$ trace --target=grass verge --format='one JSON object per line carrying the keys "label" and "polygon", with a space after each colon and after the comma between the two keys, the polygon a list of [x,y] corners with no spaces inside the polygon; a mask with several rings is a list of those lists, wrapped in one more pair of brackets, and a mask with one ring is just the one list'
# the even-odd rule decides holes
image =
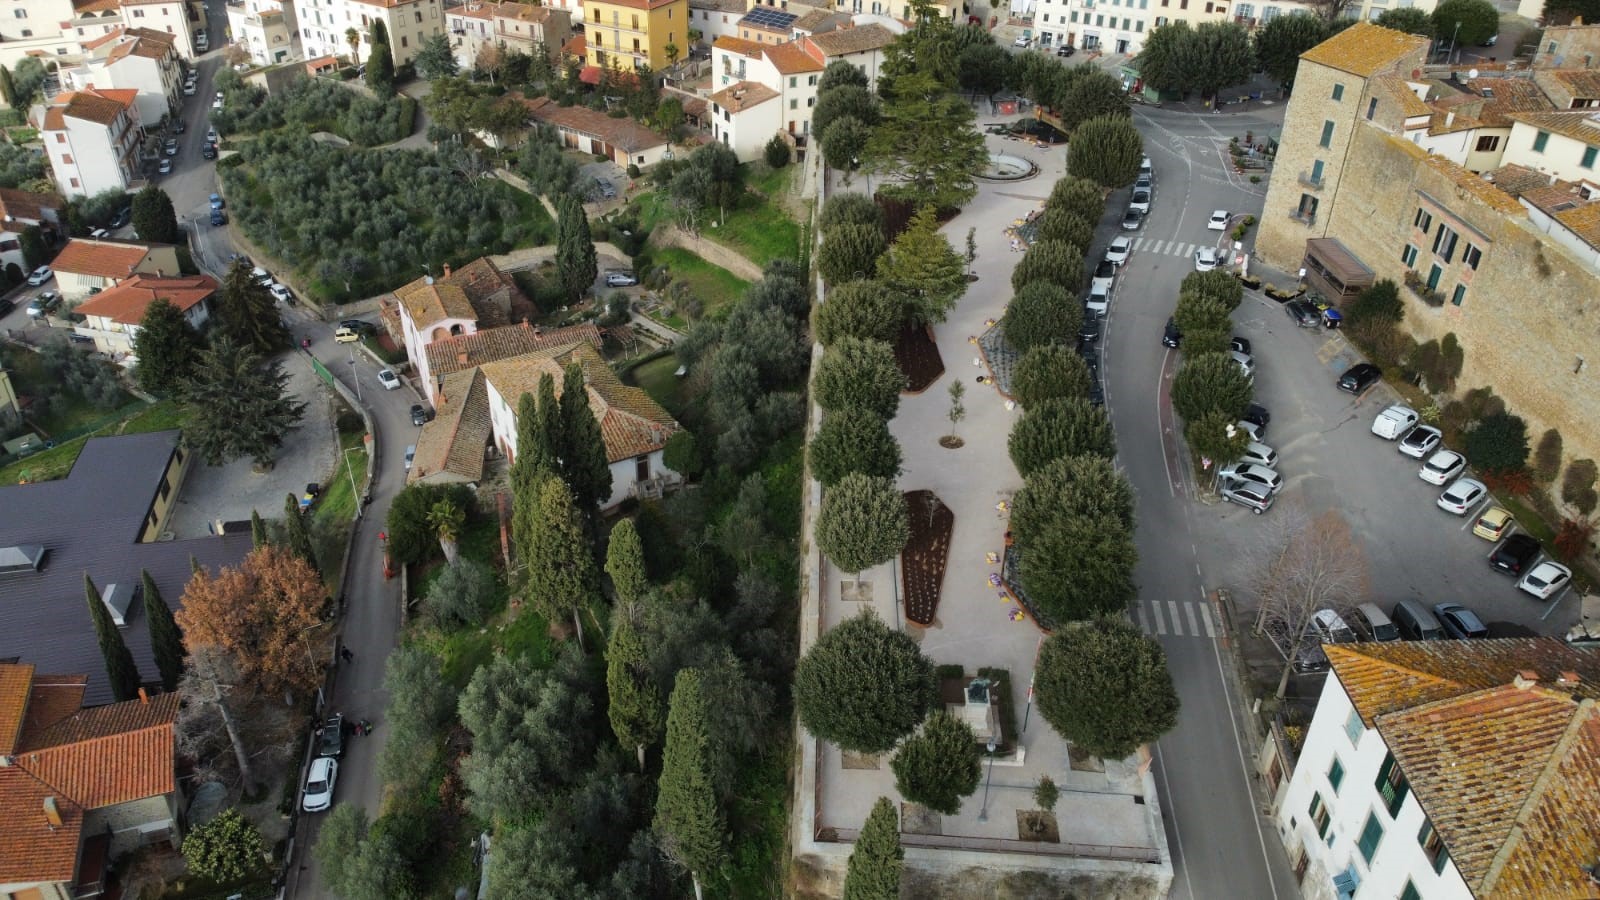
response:
{"label": "grass verge", "polygon": [[55,447],[12,462],[0,469],[0,485],[28,483],[59,479],[67,476],[89,438],[113,435],[147,433],[181,428],[187,420],[186,413],[173,401],[160,401],[156,403],[135,407],[131,414],[111,422],[87,434],[74,438]]}

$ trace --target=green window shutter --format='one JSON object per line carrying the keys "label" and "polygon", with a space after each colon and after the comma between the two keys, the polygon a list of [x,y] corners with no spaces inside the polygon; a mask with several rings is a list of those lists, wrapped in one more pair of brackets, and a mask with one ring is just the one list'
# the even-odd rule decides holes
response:
{"label": "green window shutter", "polygon": [[1536,135],[1532,149],[1536,152],[1544,153],[1551,133],[1544,131],[1539,131]]}
{"label": "green window shutter", "polygon": [[1580,165],[1586,169],[1592,169],[1596,160],[1597,154],[1600,154],[1600,150],[1594,147],[1586,147],[1583,153]]}
{"label": "green window shutter", "polygon": [[1319,145],[1325,148],[1330,148],[1334,130],[1334,122],[1330,120],[1324,122]]}
{"label": "green window shutter", "polygon": [[1374,813],[1369,813],[1369,816],[1362,830],[1358,843],[1358,848],[1364,860],[1370,864],[1384,833],[1383,826]]}
{"label": "green window shutter", "polygon": [[1328,779],[1335,793],[1338,792],[1344,776],[1344,769],[1340,760],[1336,756],[1328,773]]}
{"label": "green window shutter", "polygon": [[1400,900],[1421,900],[1421,895],[1412,882],[1408,879],[1404,888],[1400,896]]}

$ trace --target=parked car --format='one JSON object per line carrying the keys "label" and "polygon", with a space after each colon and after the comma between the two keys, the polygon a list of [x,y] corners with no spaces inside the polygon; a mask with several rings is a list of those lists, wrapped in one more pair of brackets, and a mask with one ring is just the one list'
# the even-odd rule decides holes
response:
{"label": "parked car", "polygon": [[176,138],[167,138],[164,144],[164,152],[167,157],[176,156],[179,151],[179,145]]}
{"label": "parked car", "polygon": [[412,424],[419,427],[425,424],[431,417],[427,408],[421,403],[411,405],[410,414]]}
{"label": "parked car", "polygon": [[1419,601],[1408,599],[1397,602],[1391,610],[1391,620],[1404,640],[1442,640],[1445,634],[1436,617]]}
{"label": "parked car", "polygon": [[202,149],[202,157],[206,160],[212,160],[217,158],[217,150],[215,145],[207,142]]}
{"label": "parked car", "polygon": [[171,127],[172,132],[176,134],[182,134],[186,132],[186,122],[180,118],[173,121]]}
{"label": "parked car", "polygon": [[267,270],[262,267],[257,266],[252,269],[251,276],[257,283],[263,286],[270,285],[274,280],[272,274]]}
{"label": "parked car", "polygon": [[226,213],[221,210],[212,210],[210,216],[210,222],[212,226],[220,226],[226,224],[227,220]]}
{"label": "parked car", "polygon": [[345,726],[343,713],[336,713],[324,721],[318,729],[317,752],[318,757],[337,758],[341,757],[344,750],[344,732]]}
{"label": "parked car", "polygon": [[1277,471],[1262,465],[1250,463],[1234,463],[1222,467],[1218,473],[1219,479],[1229,479],[1258,485],[1275,494],[1283,488],[1283,478]]}
{"label": "parked car", "polygon": [[1144,217],[1136,210],[1129,209],[1125,214],[1122,220],[1121,225],[1122,230],[1129,231],[1136,231],[1142,226]]}
{"label": "parked car", "polygon": [[1359,395],[1372,385],[1381,379],[1381,369],[1370,363],[1358,363],[1345,371],[1339,378],[1337,384],[1338,389],[1353,394]]}
{"label": "parked car", "polygon": [[182,94],[185,96],[194,96],[197,92],[197,88],[195,82],[191,81],[184,82],[182,89]]}
{"label": "parked car", "polygon": [[1486,486],[1481,482],[1471,478],[1458,478],[1448,486],[1438,499],[1437,504],[1441,509],[1458,516],[1465,515],[1487,492]]}
{"label": "parked car", "polygon": [[608,272],[605,277],[605,284],[609,287],[620,287],[637,285],[639,282],[636,276],[630,272],[614,271],[616,272]]}
{"label": "parked car", "polygon": [[1572,571],[1566,566],[1550,561],[1545,561],[1537,565],[1521,578],[1518,584],[1518,588],[1540,600],[1548,599],[1571,581]]}
{"label": "parked car", "polygon": [[45,291],[31,301],[26,309],[26,315],[32,318],[41,318],[56,308],[60,301],[59,295],[53,291]]}
{"label": "parked car", "polygon": [[1466,459],[1462,454],[1449,450],[1441,450],[1432,455],[1419,470],[1419,477],[1426,482],[1435,485],[1444,485],[1459,475],[1466,468]]}
{"label": "parked car", "polygon": [[1108,290],[1104,285],[1092,287],[1085,303],[1086,312],[1098,317],[1103,317],[1107,315],[1111,298]]}
{"label": "parked car", "polygon": [[1492,551],[1488,558],[1489,563],[1494,569],[1513,575],[1520,574],[1537,560],[1541,552],[1541,547],[1537,539],[1528,534],[1519,532],[1511,535]]}
{"label": "parked car", "polygon": [[1310,302],[1300,299],[1288,301],[1284,306],[1285,312],[1298,327],[1307,328],[1315,328],[1319,326],[1321,321],[1320,311]]}
{"label": "parked car", "polygon": [[295,298],[291,290],[284,285],[275,283],[268,287],[274,298],[289,305],[295,305]]}
{"label": "parked car", "polygon": [[330,808],[337,778],[338,764],[335,759],[328,757],[318,757],[312,761],[304,788],[302,808],[307,812],[321,812]]}
{"label": "parked car", "polygon": [[1147,189],[1135,189],[1132,194],[1128,209],[1134,211],[1147,215],[1150,211],[1151,199],[1151,191]]}
{"label": "parked car", "polygon": [[340,322],[338,327],[347,328],[362,335],[368,335],[375,334],[377,330],[376,325],[365,320],[357,319],[347,319]]}
{"label": "parked car", "polygon": [[1489,636],[1488,630],[1476,613],[1459,603],[1449,602],[1434,604],[1433,611],[1443,630],[1448,637],[1460,640],[1483,639]]}
{"label": "parked car", "polygon": [[1243,414],[1243,420],[1256,426],[1259,433],[1252,436],[1252,440],[1259,440],[1261,435],[1264,435],[1271,419],[1270,413],[1265,407],[1255,403],[1250,403]]}
{"label": "parked car", "polygon": [[1211,213],[1206,226],[1208,230],[1225,231],[1231,216],[1226,210],[1216,210]]}
{"label": "parked car", "polygon": [[1057,56],[1065,58],[1070,57],[1076,52],[1076,48],[1071,45],[1062,45],[1057,50]]}
{"label": "parked car", "polygon": [[402,386],[401,381],[398,377],[391,369],[386,368],[379,371],[377,377],[381,385],[387,390],[394,390],[398,389]]}
{"label": "parked car", "polygon": [[1338,613],[1331,609],[1321,609],[1314,613],[1311,623],[1312,628],[1317,638],[1323,643],[1332,644],[1355,643],[1357,639],[1355,633]]}
{"label": "parked car", "polygon": [[1249,509],[1255,514],[1259,515],[1270,509],[1274,501],[1274,492],[1263,486],[1252,482],[1222,477],[1219,481],[1219,493],[1224,501],[1235,503]]}
{"label": "parked car", "polygon": [[1439,429],[1425,425],[1418,425],[1412,429],[1399,441],[1398,448],[1399,452],[1407,456],[1418,459],[1422,459],[1428,456],[1438,447],[1442,440],[1442,434]]}
{"label": "parked car", "polygon": [[213,144],[218,143],[220,135],[214,126],[210,126],[207,131],[206,138],[207,141]]}
{"label": "parked car", "polygon": [[1255,369],[1255,363],[1252,356],[1246,353],[1235,350],[1229,351],[1231,357],[1239,366],[1243,374],[1248,378],[1253,380]]}
{"label": "parked car", "polygon": [[1278,461],[1278,455],[1274,449],[1267,445],[1256,441],[1250,441],[1237,462],[1264,466],[1268,468],[1275,468]]}
{"label": "parked car", "polygon": [[1177,348],[1181,345],[1182,333],[1177,327],[1173,318],[1169,317],[1165,326],[1161,342],[1165,346],[1171,348]]}
{"label": "parked car", "polygon": [[1102,323],[1099,317],[1086,314],[1083,318],[1078,337],[1079,344],[1092,344],[1098,341],[1102,333]]}
{"label": "parked car", "polygon": [[1032,38],[1028,36],[1020,36],[1014,39],[1012,46],[1016,48],[1026,48],[1031,46],[1032,42]]}
{"label": "parked car", "polygon": [[1148,155],[1144,155],[1141,159],[1139,170],[1139,174],[1150,174],[1153,170],[1152,162]]}
{"label": "parked car", "polygon": [[1380,642],[1396,641],[1400,639],[1400,633],[1388,615],[1383,612],[1375,603],[1367,602],[1358,605],[1351,615],[1351,622],[1359,637],[1365,640]]}
{"label": "parked car", "polygon": [[404,458],[404,470],[409,471],[413,466],[416,449],[415,444],[406,446]]}
{"label": "parked car", "polygon": [[1102,286],[1108,294],[1112,287],[1117,269],[1116,264],[1104,259],[1097,263],[1092,277],[1091,290],[1097,286]]}
{"label": "parked car", "polygon": [[1419,414],[1414,410],[1399,403],[1382,410],[1375,419],[1371,427],[1371,433],[1387,440],[1395,440],[1402,437],[1419,422]]}
{"label": "parked car", "polygon": [[173,170],[173,160],[170,158],[162,158],[158,165],[158,174],[170,174]]}
{"label": "parked car", "polygon": [[51,280],[54,276],[52,269],[46,264],[35,269],[28,277],[27,282],[28,286],[40,286]]}
{"label": "parked car", "polygon": [[1516,521],[1506,508],[1495,506],[1482,513],[1474,524],[1472,532],[1477,537],[1491,541],[1498,541]]}
{"label": "parked car", "polygon": [[1153,177],[1151,173],[1147,171],[1140,171],[1136,177],[1136,181],[1134,185],[1134,190],[1153,190]]}
{"label": "parked car", "polygon": [[1113,238],[1103,258],[1119,266],[1125,264],[1131,252],[1132,240],[1124,235]]}
{"label": "parked car", "polygon": [[211,209],[224,209],[226,205],[224,199],[217,193],[212,193],[209,197],[209,204]]}
{"label": "parked car", "polygon": [[1206,247],[1199,247],[1194,253],[1194,269],[1198,272],[1206,272],[1215,270],[1220,262],[1220,256],[1216,248]]}
{"label": "parked car", "polygon": [[615,186],[607,179],[602,178],[597,180],[597,185],[601,196],[606,199],[613,199],[618,195]]}
{"label": "parked car", "polygon": [[1265,436],[1265,429],[1255,423],[1244,420],[1240,420],[1237,424],[1237,428],[1245,433],[1251,441],[1259,442]]}
{"label": "parked car", "polygon": [[1248,354],[1252,354],[1252,345],[1249,339],[1238,335],[1234,335],[1230,338],[1229,349],[1233,351]]}

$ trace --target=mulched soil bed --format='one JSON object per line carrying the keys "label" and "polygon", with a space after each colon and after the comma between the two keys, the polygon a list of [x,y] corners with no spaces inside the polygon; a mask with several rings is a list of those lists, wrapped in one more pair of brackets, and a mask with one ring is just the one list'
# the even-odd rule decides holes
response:
{"label": "mulched soil bed", "polygon": [[923,625],[931,625],[935,620],[947,564],[954,519],[953,512],[930,491],[920,490],[905,493],[909,511],[910,538],[901,556],[906,616],[910,621]]}
{"label": "mulched soil bed", "polygon": [[894,350],[897,363],[907,379],[906,393],[917,394],[925,390],[941,376],[945,370],[941,355],[929,329],[925,327],[913,327],[908,325],[902,329],[896,341]]}
{"label": "mulched soil bed", "polygon": [[1017,810],[1018,840],[1054,843],[1060,843],[1058,822],[1053,814],[1040,810]]}

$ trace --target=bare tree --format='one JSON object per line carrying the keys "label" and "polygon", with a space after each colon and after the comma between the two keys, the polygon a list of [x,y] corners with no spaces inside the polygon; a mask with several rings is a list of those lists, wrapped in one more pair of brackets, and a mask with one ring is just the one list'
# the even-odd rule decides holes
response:
{"label": "bare tree", "polygon": [[1248,586],[1258,601],[1256,628],[1284,642],[1279,648],[1287,656],[1276,694],[1280,700],[1286,693],[1288,678],[1317,611],[1328,608],[1347,608],[1359,602],[1366,592],[1369,567],[1345,519],[1334,509],[1312,518],[1301,508],[1279,504],[1263,537],[1247,555]]}
{"label": "bare tree", "polygon": [[179,690],[188,701],[181,710],[177,728],[180,746],[199,747],[208,743],[205,736],[212,732],[213,715],[218,716],[235,756],[244,790],[248,793],[255,789],[255,780],[250,764],[250,758],[231,708],[230,699],[239,679],[227,652],[216,646],[200,646],[192,649]]}

